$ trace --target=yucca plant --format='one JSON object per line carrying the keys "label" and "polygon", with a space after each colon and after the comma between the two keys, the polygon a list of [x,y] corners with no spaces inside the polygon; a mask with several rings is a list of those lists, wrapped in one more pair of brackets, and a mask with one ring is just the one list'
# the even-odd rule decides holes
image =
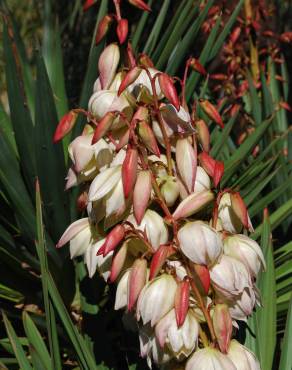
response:
{"label": "yucca plant", "polygon": [[[73,129],[62,143],[53,144],[53,138],[58,122],[68,111],[68,100],[65,90],[66,79],[62,63],[61,36],[51,2],[46,2],[42,46],[35,53],[35,65],[31,65],[13,19],[3,3],[3,42],[9,110],[1,108],[1,143],[0,164],[1,202],[2,207],[0,229],[1,276],[0,295],[3,321],[2,326],[0,367],[12,369],[61,369],[65,368],[98,369],[148,368],[139,357],[137,337],[123,328],[121,314],[113,311],[115,287],[106,285],[97,273],[90,281],[82,259],[69,260],[66,248],[57,251],[55,246],[67,226],[78,218],[85,217],[82,196],[84,189],[64,193],[65,178],[70,161],[68,157],[68,143],[80,134],[86,120],[80,113]],[[240,103],[240,114],[251,119],[254,124],[253,132],[238,146],[238,111],[230,116],[227,109],[233,102],[227,99],[220,106],[205,73],[215,60],[233,29],[244,2],[240,0],[222,27],[221,14],[216,14],[214,26],[205,41],[202,28],[215,1],[200,2],[185,0],[181,2],[162,1],[156,2],[150,0],[151,13],[122,4],[122,17],[129,19],[129,37],[135,57],[144,52],[148,55],[157,69],[182,78],[186,61],[192,59],[194,70],[189,73],[185,90],[187,102],[197,105],[196,116],[207,123],[210,131],[211,156],[224,163],[225,169],[221,185],[241,194],[248,209],[253,224],[258,225],[251,236],[261,244],[267,266],[266,272],[260,273],[257,284],[262,294],[262,305],[249,319],[246,327],[240,328],[238,338],[259,357],[262,369],[291,369],[292,360],[288,345],[291,334],[291,256],[292,246],[288,234],[292,211],[291,186],[291,166],[286,155],[289,131],[285,109],[279,104],[288,100],[288,77],[285,65],[276,66],[268,55],[266,61],[268,69],[260,74],[261,86],[255,86],[251,71],[245,71],[249,86]],[[96,32],[100,32],[100,22],[106,15],[115,13],[114,3],[102,0],[88,8],[87,17],[97,17],[86,71],[78,105],[69,108],[86,110],[98,72],[97,67],[99,58],[106,45],[117,40],[114,24],[106,36],[96,45]],[[199,104],[200,99],[211,102],[216,114],[221,113],[226,126],[222,129],[214,125],[214,117]],[[81,3],[77,1],[71,12],[72,19],[82,12]],[[284,84],[277,79],[278,74],[282,76]],[[75,205],[78,198],[79,211]]]}

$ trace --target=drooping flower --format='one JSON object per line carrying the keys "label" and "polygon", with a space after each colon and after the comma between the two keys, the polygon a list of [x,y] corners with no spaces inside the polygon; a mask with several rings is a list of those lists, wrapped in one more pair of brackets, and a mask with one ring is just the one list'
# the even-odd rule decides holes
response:
{"label": "drooping flower", "polygon": [[199,370],[197,369],[204,370],[236,370],[237,368],[228,356],[223,354],[219,351],[210,347],[206,347],[195,352],[190,358],[187,362],[185,370]]}

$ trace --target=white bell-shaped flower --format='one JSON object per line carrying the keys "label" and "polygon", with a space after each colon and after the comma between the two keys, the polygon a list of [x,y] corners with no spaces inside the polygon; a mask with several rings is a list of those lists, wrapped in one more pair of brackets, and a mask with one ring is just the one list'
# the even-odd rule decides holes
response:
{"label": "white bell-shaped flower", "polygon": [[199,329],[199,325],[194,315],[190,309],[187,314],[184,322],[182,326],[178,328],[175,314],[175,310],[173,308],[169,313],[164,316],[158,323],[155,328],[155,333],[161,347],[165,349],[165,344],[173,354],[174,353],[175,357],[180,360],[189,355],[193,351],[197,344],[198,338]]}
{"label": "white bell-shaped flower", "polygon": [[253,311],[256,302],[256,298],[254,290],[251,288],[245,288],[242,293],[240,297],[235,301],[234,305],[230,306],[229,310],[232,318],[236,320],[247,321],[247,317],[251,315]]}
{"label": "white bell-shaped flower", "polygon": [[190,222],[185,225],[179,230],[178,234],[178,238],[180,242],[180,247],[185,256],[189,258],[193,262],[197,264],[204,265],[213,265],[217,260],[220,256],[222,252],[222,243],[220,235],[216,230],[201,221],[196,221],[194,222]]}
{"label": "white bell-shaped flower", "polygon": [[197,351],[191,356],[186,365],[185,370],[237,370],[237,368],[228,356],[223,354],[218,350],[213,348],[207,347]]}
{"label": "white bell-shaped flower", "polygon": [[224,239],[224,252],[225,254],[237,259],[243,263],[249,271],[252,276],[256,277],[261,267],[265,268],[265,262],[263,254],[261,249],[257,242],[253,240],[245,235],[241,234],[236,234],[228,237]]}
{"label": "white bell-shaped flower", "polygon": [[254,354],[247,348],[235,340],[232,340],[230,344],[229,350],[227,356],[236,366],[236,370],[261,370],[260,365]]}
{"label": "white bell-shaped flower", "polygon": [[144,325],[151,321],[151,326],[153,326],[166,314],[174,307],[174,302],[177,284],[174,278],[170,275],[166,274],[163,274],[147,283],[141,292],[137,304],[137,315],[138,321],[141,317]]}
{"label": "white bell-shaped flower", "polygon": [[104,243],[106,239],[103,239],[91,245],[85,252],[84,257],[84,261],[87,267],[88,271],[89,277],[92,278],[97,270],[101,274],[106,282],[110,274],[111,265],[112,261],[113,251],[109,253],[104,257],[101,255],[97,255],[97,253],[100,248]]}

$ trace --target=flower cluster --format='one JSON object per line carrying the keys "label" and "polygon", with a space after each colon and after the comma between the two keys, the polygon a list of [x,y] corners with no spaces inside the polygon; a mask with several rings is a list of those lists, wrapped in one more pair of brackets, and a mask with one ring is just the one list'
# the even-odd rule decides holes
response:
{"label": "flower cluster", "polygon": [[[221,189],[220,184],[224,171],[224,165],[210,156],[210,138],[207,123],[197,118],[195,107],[190,114],[183,97],[185,80],[182,84],[182,98],[178,96],[173,79],[166,74],[156,70],[147,58],[137,64],[128,47],[130,67],[119,71],[120,51],[116,44],[111,44],[102,53],[99,62],[99,77],[95,83],[87,112],[77,109],[67,114],[60,122],[55,134],[55,141],[60,139],[73,127],[77,114],[85,114],[88,120],[81,135],[69,144],[69,153],[72,163],[67,176],[66,190],[77,184],[83,184],[84,190],[78,201],[80,207],[87,211],[87,217],[75,221],[64,233],[57,246],[61,247],[70,241],[70,257],[83,256],[90,278],[98,271],[108,283],[117,282],[115,309],[125,309],[135,322],[139,333],[141,354],[151,367],[152,361],[160,365],[178,362],[187,370],[204,369],[259,369],[259,364],[252,353],[232,338],[240,320],[245,321],[260,300],[255,285],[257,273],[265,264],[262,252],[258,244],[247,236],[252,227],[246,207],[239,193],[229,189]],[[198,104],[216,124],[223,125],[220,115],[210,101],[200,100]]]}

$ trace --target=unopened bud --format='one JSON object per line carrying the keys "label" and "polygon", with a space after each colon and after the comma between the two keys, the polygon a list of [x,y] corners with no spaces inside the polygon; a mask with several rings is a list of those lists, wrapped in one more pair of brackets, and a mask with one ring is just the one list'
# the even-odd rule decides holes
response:
{"label": "unopened bud", "polygon": [[234,212],[241,222],[246,229],[250,228],[249,227],[248,214],[246,206],[243,200],[238,192],[234,193],[231,193],[230,195],[231,201],[231,205]]}
{"label": "unopened bud", "polygon": [[189,306],[190,286],[189,282],[188,280],[184,280],[180,282],[179,281],[177,288],[175,298],[175,310],[177,325],[178,327],[182,326],[185,320],[188,310]]}
{"label": "unopened bud", "polygon": [[136,66],[130,70],[125,76],[120,85],[118,92],[118,96],[131,84],[138,78],[142,70],[138,67]]}
{"label": "unopened bud", "polygon": [[109,281],[112,283],[116,280],[123,268],[127,255],[128,247],[128,243],[126,242],[124,242],[122,246],[118,251],[113,258],[110,272]]}
{"label": "unopened bud", "polygon": [[124,193],[125,198],[128,198],[134,187],[136,180],[137,174],[138,156],[137,149],[129,146],[127,149],[126,156],[122,166],[122,177]]}
{"label": "unopened bud", "polygon": [[178,95],[173,82],[170,76],[169,76],[165,73],[161,73],[158,78],[161,89],[166,98],[170,101],[170,103],[174,105],[178,112],[180,109],[180,105]]}
{"label": "unopened bud", "polygon": [[208,267],[204,265],[195,264],[194,267],[195,272],[201,283],[205,293],[207,295],[209,291],[210,285],[210,273]]}
{"label": "unopened bud", "polygon": [[195,58],[191,58],[190,63],[190,65],[192,68],[193,69],[199,73],[203,75],[206,75],[207,72],[206,71],[202,64]]}
{"label": "unopened bud", "polygon": [[62,139],[71,131],[75,124],[77,117],[77,113],[73,112],[75,111],[70,111],[62,117],[55,131],[53,141],[55,143]]}
{"label": "unopened bud", "polygon": [[151,9],[144,1],[140,0],[128,0],[129,2],[129,3],[138,8],[145,11],[151,11]]}
{"label": "unopened bud", "polygon": [[99,79],[100,77],[101,88],[103,89],[107,89],[110,85],[116,73],[117,67],[119,63],[120,57],[120,53],[119,48],[116,44],[112,43],[113,44],[108,45],[103,51],[99,59],[98,66],[98,67],[100,74]]}
{"label": "unopened bud", "polygon": [[207,190],[202,190],[204,191],[193,193],[191,194],[180,203],[173,214],[173,218],[176,220],[187,217],[199,211],[203,208],[214,199],[214,195],[211,191]]}
{"label": "unopened bud", "polygon": [[102,138],[111,128],[113,122],[116,116],[115,113],[111,112],[107,112],[103,118],[101,119],[96,128],[92,139],[92,144],[94,144]]}
{"label": "unopened bud", "polygon": [[197,158],[194,149],[191,144],[187,138],[177,140],[176,149],[176,160],[179,173],[183,181],[187,188],[190,194],[193,190],[195,182],[197,165]]}
{"label": "unopened bud", "polygon": [[150,171],[144,171],[140,171],[138,174],[137,179],[134,190],[133,197],[133,203],[134,215],[139,226],[143,218],[150,198],[152,185],[151,187],[151,175]]}
{"label": "unopened bud", "polygon": [[198,137],[200,142],[202,146],[204,151],[208,153],[210,149],[210,135],[208,127],[204,120],[200,120],[196,122],[196,128],[198,132]]}
{"label": "unopened bud", "polygon": [[128,20],[126,19],[120,19],[118,22],[117,28],[116,30],[117,34],[120,44],[123,44],[125,41],[127,37],[128,33]]}
{"label": "unopened bud", "polygon": [[102,40],[108,31],[109,29],[109,27],[113,20],[111,16],[107,14],[101,19],[98,25],[96,35],[95,41],[96,45]]}
{"label": "unopened bud", "polygon": [[107,236],[105,242],[101,247],[97,253],[97,255],[99,255],[103,254],[104,257],[110,252],[115,249],[124,238],[125,234],[125,229],[123,225],[116,225],[110,232]]}
{"label": "unopened bud", "polygon": [[214,309],[213,320],[213,324],[215,333],[220,350],[224,353],[227,353],[228,351],[232,333],[232,319],[230,315],[228,306],[225,304],[216,304]]}
{"label": "unopened bud", "polygon": [[204,111],[209,117],[210,118],[222,128],[224,128],[224,125],[221,117],[219,113],[213,104],[211,104],[208,100],[200,99],[199,102],[200,105]]}
{"label": "unopened bud", "polygon": [[164,264],[168,257],[175,253],[175,248],[171,246],[164,245],[160,245],[156,252],[154,254],[151,261],[150,267],[150,271],[149,280],[151,280],[156,277],[160,270]]}
{"label": "unopened bud", "polygon": [[151,128],[147,122],[145,121],[141,121],[138,125],[138,133],[147,149],[157,156],[160,157],[160,151],[154,134]]}
{"label": "unopened bud", "polygon": [[142,289],[146,283],[147,273],[147,262],[145,259],[139,258],[140,259],[136,259],[131,269],[131,270],[128,283],[129,284],[128,293],[128,311],[132,310],[137,300]]}

